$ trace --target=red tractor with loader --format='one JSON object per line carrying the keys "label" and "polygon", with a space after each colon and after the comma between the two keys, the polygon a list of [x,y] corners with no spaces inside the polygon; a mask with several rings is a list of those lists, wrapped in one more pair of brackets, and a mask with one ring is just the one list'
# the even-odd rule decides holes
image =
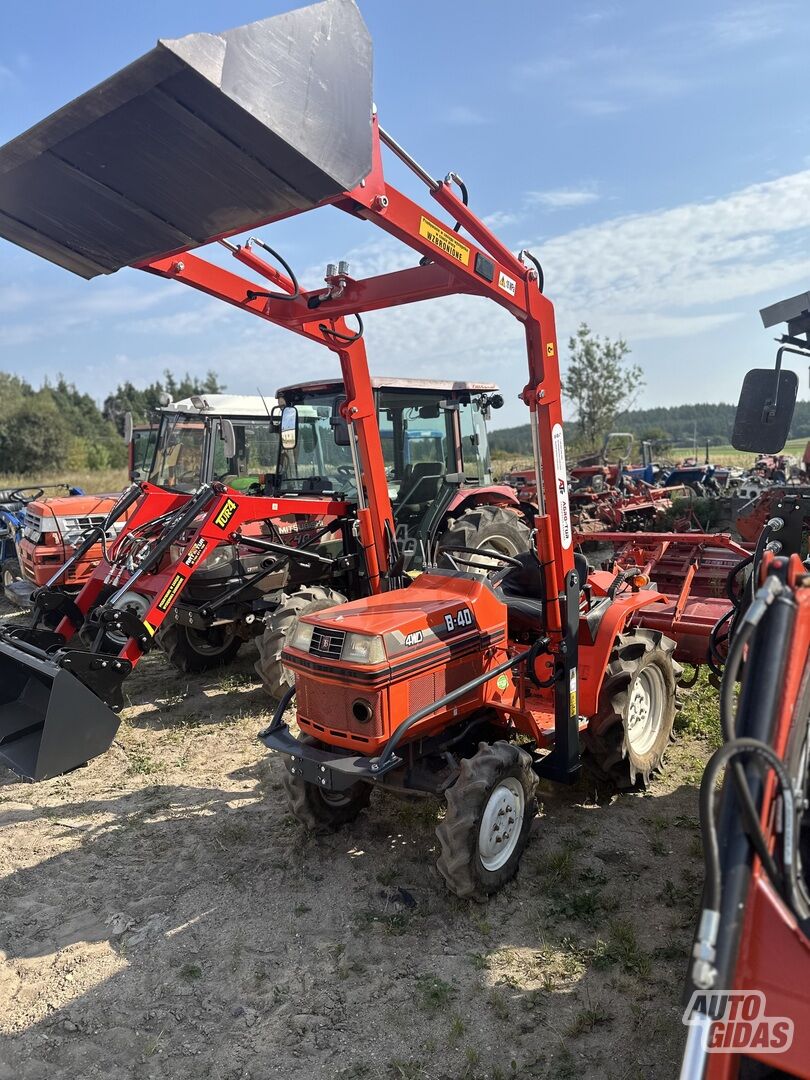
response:
{"label": "red tractor with loader", "polygon": [[[680,1080],[756,1080],[761,1077],[810,1079],[810,851],[810,578],[803,548],[806,507],[788,499],[763,528],[753,555],[750,579],[736,606],[720,695],[721,724],[724,743],[708,762],[701,785],[700,812],[706,880],[687,981],[684,1019],[688,1032]],[[798,386],[796,373],[780,369],[784,352],[810,359],[810,315],[804,293],[762,311],[766,327],[787,320],[789,331],[781,336],[775,369],[757,369],[745,378],[732,443],[739,450],[778,454],[787,438]]]}
{"label": "red tractor with loader", "polygon": [[[78,597],[43,588],[37,595],[34,626],[6,625],[0,632],[3,675],[0,708],[0,756],[17,771],[38,780],[79,764],[107,748],[117,728],[123,680],[156,636],[174,623],[189,582],[228,545],[260,552],[267,575],[293,562],[305,570],[354,578],[353,595],[381,592],[404,582],[413,557],[429,557],[448,524],[466,542],[485,531],[494,551],[514,550],[530,536],[514,493],[504,488],[481,493],[484,453],[477,413],[496,404],[495,387],[461,383],[392,387],[405,392],[385,407],[388,436],[381,438],[375,385],[368,372],[360,313],[460,291],[446,249],[453,246],[466,270],[464,291],[486,295],[496,287],[509,299],[518,286],[507,270],[526,266],[503,249],[483,226],[476,226],[501,262],[468,245],[383,180],[381,163],[382,142],[407,158],[391,137],[381,134],[372,110],[368,42],[354,4],[331,1],[214,37],[205,34],[167,43],[0,151],[0,234],[87,278],[130,265],[207,293],[329,349],[340,361],[343,393],[326,419],[344,456],[339,481],[324,467],[297,479],[297,487],[277,490],[278,481],[295,475],[285,467],[254,493],[227,486],[227,476],[185,493],[142,481],[125,492],[98,532],[88,534],[73,554],[76,559],[128,514],[127,524]],[[423,263],[357,283],[344,264],[327,268],[326,286],[304,291],[287,263],[255,237],[238,245],[227,236],[327,203],[413,243]],[[292,61],[278,43],[282,26],[308,57],[310,94],[292,79],[269,94],[261,78],[247,107],[242,75],[275,72]],[[314,541],[338,530],[344,543],[336,556],[279,542],[272,522],[291,516],[328,521]],[[282,456],[295,461],[306,439],[307,403],[274,409]],[[189,250],[214,240],[263,281],[259,284]],[[215,156],[219,166],[191,191],[187,178]],[[334,138],[323,141],[321,124],[331,108]],[[229,56],[223,67],[210,67],[211,49]],[[464,206],[447,182],[445,207]],[[130,601],[141,587],[147,600],[138,608]],[[277,270],[256,249],[261,247],[285,269]],[[433,524],[422,531],[420,514]]]}

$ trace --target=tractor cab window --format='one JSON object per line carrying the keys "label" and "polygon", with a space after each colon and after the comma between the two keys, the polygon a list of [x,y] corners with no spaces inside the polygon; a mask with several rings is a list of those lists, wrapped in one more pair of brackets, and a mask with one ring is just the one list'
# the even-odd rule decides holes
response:
{"label": "tractor cab window", "polygon": [[459,414],[463,470],[466,482],[481,485],[491,483],[491,469],[486,427],[479,400],[474,399],[460,405]]}
{"label": "tractor cab window", "polygon": [[232,418],[236,445],[236,455],[229,459],[225,457],[225,447],[217,429],[214,433],[213,446],[213,478],[238,491],[262,495],[268,482],[272,483],[278,463],[280,436],[268,419],[249,419]]}
{"label": "tractor cab window", "polygon": [[152,484],[169,489],[189,493],[196,491],[200,487],[206,442],[206,424],[203,419],[180,414],[164,414],[159,428],[154,460],[149,480]]}
{"label": "tractor cab window", "polygon": [[447,473],[456,471],[453,412],[440,406],[443,395],[392,390],[381,392],[378,409],[389,491],[397,523],[411,523],[421,519],[437,498]]}
{"label": "tractor cab window", "polygon": [[274,490],[280,495],[289,494],[317,495],[327,493],[342,493],[349,501],[356,499],[357,487],[350,447],[337,444],[332,417],[337,395],[333,393],[312,394],[288,403],[296,406],[298,413],[298,440],[295,449],[280,449]]}

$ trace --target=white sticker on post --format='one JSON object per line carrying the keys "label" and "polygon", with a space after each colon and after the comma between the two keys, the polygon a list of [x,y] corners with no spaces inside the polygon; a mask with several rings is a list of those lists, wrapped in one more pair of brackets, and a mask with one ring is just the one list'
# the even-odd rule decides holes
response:
{"label": "white sticker on post", "polygon": [[572,543],[572,529],[568,496],[566,463],[563,428],[559,423],[552,427],[552,440],[560,533],[561,542],[564,550],[570,548]]}

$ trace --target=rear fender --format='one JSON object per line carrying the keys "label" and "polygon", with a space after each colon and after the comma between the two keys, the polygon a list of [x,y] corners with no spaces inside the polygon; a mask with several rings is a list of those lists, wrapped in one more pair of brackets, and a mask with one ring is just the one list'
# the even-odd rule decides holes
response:
{"label": "rear fender", "polygon": [[620,594],[610,605],[599,625],[593,644],[579,644],[579,708],[582,715],[589,718],[596,714],[598,701],[610,654],[616,639],[625,629],[637,611],[655,605],[666,605],[668,600],[660,594],[648,591],[641,591],[636,593]]}
{"label": "rear fender", "polygon": [[469,490],[457,492],[450,501],[446,511],[447,516],[452,514],[456,516],[460,513],[475,506],[484,505],[492,505],[510,507],[520,510],[521,504],[515,489],[508,485],[492,485]]}

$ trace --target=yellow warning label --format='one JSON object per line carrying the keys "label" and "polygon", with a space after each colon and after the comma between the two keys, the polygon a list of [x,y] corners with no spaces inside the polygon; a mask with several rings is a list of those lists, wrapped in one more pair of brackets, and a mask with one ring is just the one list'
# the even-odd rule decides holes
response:
{"label": "yellow warning label", "polygon": [[555,354],[555,346],[553,342],[549,342],[546,346],[546,352],[548,357],[553,357]]}
{"label": "yellow warning label", "polygon": [[175,575],[160,599],[157,606],[160,611],[165,613],[170,608],[181,588],[185,579],[182,574],[178,573]]}
{"label": "yellow warning label", "polygon": [[464,265],[469,265],[470,257],[470,249],[458,239],[457,235],[442,228],[423,215],[420,222],[420,234],[431,243]]}
{"label": "yellow warning label", "polygon": [[238,508],[238,504],[232,499],[228,498],[214,519],[214,523],[221,529],[224,530],[232,519]]}
{"label": "yellow warning label", "polygon": [[577,696],[576,691],[569,694],[569,716],[574,718],[577,714]]}

